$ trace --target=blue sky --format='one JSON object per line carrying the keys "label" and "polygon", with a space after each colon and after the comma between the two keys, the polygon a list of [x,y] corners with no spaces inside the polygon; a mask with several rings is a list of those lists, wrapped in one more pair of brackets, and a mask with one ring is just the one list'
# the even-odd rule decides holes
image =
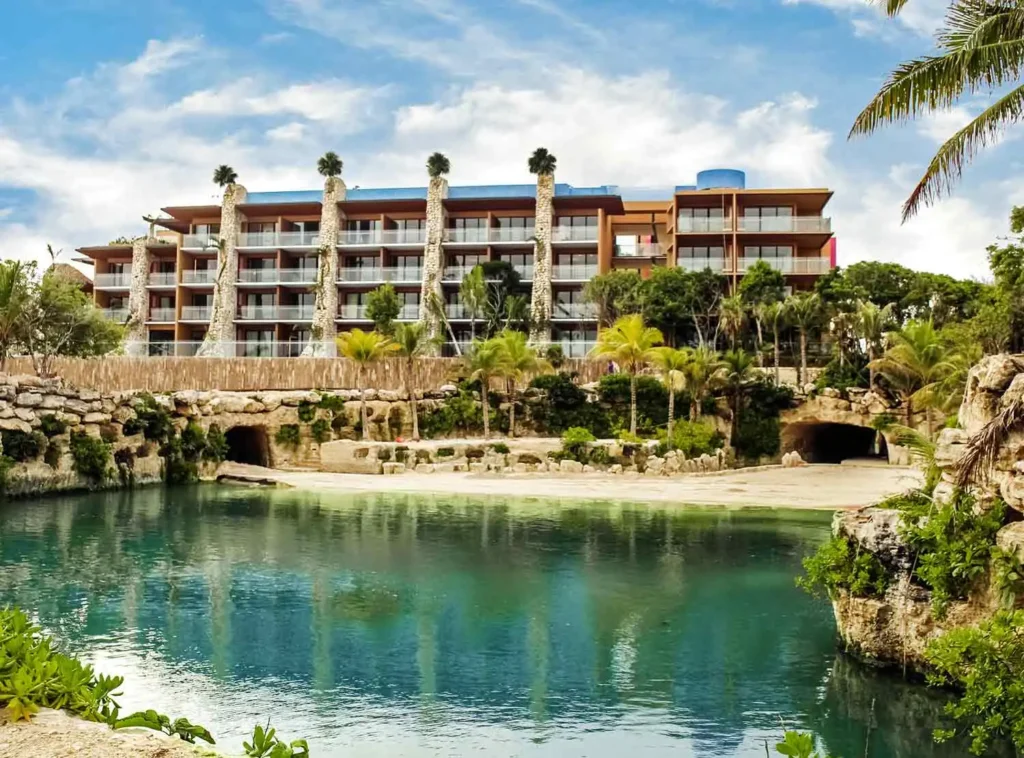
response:
{"label": "blue sky", "polygon": [[995,147],[975,163],[954,195],[900,227],[899,206],[940,141],[981,107],[969,100],[950,112],[850,144],[845,138],[850,123],[896,62],[929,51],[944,0],[912,0],[902,19],[887,20],[862,0],[260,0],[213,3],[206,0],[26,0],[7,9],[0,33],[0,255],[37,259],[48,242],[66,250],[144,231],[140,216],[170,204],[207,202],[217,195],[209,177],[217,163],[230,162],[251,191],[316,188],[315,158],[331,148],[343,156],[348,186],[423,185],[425,155],[440,149],[453,160],[452,183],[530,182],[525,156],[542,144],[559,156],[558,180],[578,185],[616,184],[627,191],[689,183],[699,169],[722,166],[745,169],[749,185],[828,186],[837,192],[830,209],[839,236],[840,263],[873,258],[964,276],[987,277],[984,247],[1005,232],[1010,205],[1024,202],[1013,144]]}

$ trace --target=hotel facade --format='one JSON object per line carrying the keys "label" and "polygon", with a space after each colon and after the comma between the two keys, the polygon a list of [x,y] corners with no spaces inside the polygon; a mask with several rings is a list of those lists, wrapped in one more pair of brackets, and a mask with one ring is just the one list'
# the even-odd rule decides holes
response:
{"label": "hotel facade", "polygon": [[632,269],[647,277],[656,265],[713,271],[726,277],[733,290],[753,263],[764,261],[784,275],[788,289],[805,290],[836,265],[836,241],[825,208],[833,193],[826,189],[748,189],[744,173],[732,170],[701,171],[694,185],[677,187],[673,196],[659,200],[625,201],[615,186],[577,188],[541,175],[536,185],[451,186],[441,177],[420,188],[348,189],[340,178],[328,179],[323,191],[248,192],[241,185],[229,185],[221,205],[166,207],[149,234],[130,243],[79,248],[80,261],[94,265],[93,290],[97,305],[128,326],[127,352],[136,355],[285,357],[334,354],[334,335],[352,328],[373,328],[365,307],[369,293],[386,282],[393,285],[401,302],[400,321],[437,319],[427,300],[440,304],[449,325],[430,324],[448,339],[446,353],[471,339],[470,315],[460,299],[460,282],[477,264],[504,260],[518,273],[531,298],[535,342],[560,344],[567,356],[584,356],[598,337],[596,308],[583,300],[583,287],[592,277],[616,269]]}

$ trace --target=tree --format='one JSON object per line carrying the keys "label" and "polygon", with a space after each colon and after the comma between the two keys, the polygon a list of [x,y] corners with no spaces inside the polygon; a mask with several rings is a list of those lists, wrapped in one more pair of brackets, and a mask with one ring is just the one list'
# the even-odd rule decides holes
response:
{"label": "tree", "polygon": [[8,357],[16,344],[18,330],[30,301],[31,291],[31,279],[35,268],[15,260],[0,261],[0,370],[4,369]]}
{"label": "tree", "polygon": [[222,188],[236,183],[238,179],[238,175],[233,168],[223,163],[215,169],[213,176],[213,182]]}
{"label": "tree", "polygon": [[646,325],[641,314],[620,317],[612,326],[599,331],[597,344],[589,355],[594,359],[615,361],[619,366],[625,368],[630,377],[630,433],[635,435],[637,426],[636,377],[641,368],[653,358],[653,348],[664,341],[660,330]]}
{"label": "tree", "polygon": [[421,322],[401,323],[396,326],[393,339],[395,346],[395,352],[406,361],[406,387],[409,398],[414,440],[420,440],[418,415],[416,371],[417,361],[422,358],[432,354],[436,341],[430,337],[426,323]]}
{"label": "tree", "polygon": [[[1018,121],[1024,109],[1024,86],[1005,87],[1019,80],[1024,38],[1024,9],[1019,2],[993,2],[986,0],[958,0],[949,5],[943,25],[936,37],[939,49],[933,54],[903,63],[891,73],[879,92],[855,120],[850,136],[871,134],[883,126],[951,109],[965,93],[975,97],[980,89],[999,97],[968,124],[957,131],[941,146],[903,206],[903,221],[915,215],[922,203],[927,204],[948,193],[960,178],[963,168],[979,151],[1001,135],[1005,127]],[[887,10],[890,16],[896,16],[906,4],[906,0],[887,0]]]}
{"label": "tree", "polygon": [[499,346],[501,367],[500,372],[507,381],[509,397],[509,437],[515,437],[516,416],[515,411],[519,383],[523,381],[527,375],[535,375],[549,372],[551,368],[550,364],[538,355],[534,349],[529,346],[526,335],[518,331],[504,330],[495,339]]}
{"label": "tree", "polygon": [[754,376],[754,359],[742,349],[727,350],[722,356],[721,365],[721,378],[731,401],[734,423],[734,428],[738,424],[742,407],[742,394],[743,390]]}
{"label": "tree", "polygon": [[1009,318],[1009,349],[1015,351],[1024,350],[1024,240],[1018,239],[1003,245],[991,245],[988,249],[989,262],[995,281],[996,288]]}
{"label": "tree", "polygon": [[738,295],[721,299],[719,309],[719,324],[721,329],[725,331],[729,338],[731,347],[735,350],[740,335],[746,322],[746,309],[743,299]]}
{"label": "tree", "polygon": [[491,379],[501,375],[504,367],[502,345],[497,339],[493,338],[485,341],[475,340],[464,359],[466,368],[471,379],[480,381],[481,387],[480,391],[482,404],[484,439],[490,438],[489,415],[490,411],[489,394]]}
{"label": "tree", "polygon": [[396,351],[397,345],[386,336],[375,331],[367,332],[355,328],[350,331],[337,336],[336,340],[340,356],[356,362],[360,387],[360,414],[363,440],[370,440],[369,420],[367,413],[365,372],[368,367]]}
{"label": "tree", "polygon": [[583,296],[586,302],[596,305],[599,327],[608,327],[621,316],[641,312],[641,292],[645,284],[637,271],[619,269],[595,276],[586,283],[583,290]]}
{"label": "tree", "polygon": [[820,322],[822,313],[821,298],[816,294],[803,292],[791,296],[785,301],[788,321],[798,329],[800,345],[800,370],[798,374],[798,382],[806,382],[807,372],[807,350],[808,332]]}
{"label": "tree", "polygon": [[685,387],[689,394],[691,402],[690,411],[690,420],[695,422],[701,415],[701,409],[705,399],[719,382],[723,365],[717,352],[706,346],[700,346],[693,350],[690,359],[682,369]]}
{"label": "tree", "polygon": [[877,351],[886,329],[892,320],[892,314],[893,308],[891,303],[882,308],[871,302],[858,301],[857,308],[857,324],[859,336],[864,342],[868,359],[869,377],[869,389],[875,390],[875,367],[872,365],[877,355]]}
{"label": "tree", "polygon": [[668,391],[668,407],[667,440],[672,444],[674,428],[675,410],[675,394],[684,388],[685,384],[684,371],[693,358],[693,351],[687,348],[677,349],[670,347],[663,347],[652,350],[651,362],[659,371]]}
{"label": "tree", "polygon": [[471,329],[471,339],[476,340],[476,321],[482,313],[487,300],[488,292],[483,268],[477,265],[466,274],[461,282],[459,290],[461,302],[469,314]]}
{"label": "tree", "polygon": [[445,304],[440,294],[434,290],[429,290],[423,303],[423,310],[431,323],[439,324],[443,324],[448,334],[449,339],[457,356],[462,356],[462,351],[447,315]]}
{"label": "tree", "polygon": [[557,161],[556,157],[543,147],[538,147],[532,154],[528,162],[529,171],[533,174],[543,176],[550,176],[554,174],[556,169]]}
{"label": "tree", "polygon": [[748,268],[744,275],[739,287],[739,294],[743,301],[750,306],[762,303],[778,302],[784,299],[785,280],[781,272],[773,268],[765,260],[758,260],[754,265]]}
{"label": "tree", "polygon": [[668,344],[679,346],[687,343],[693,329],[694,319],[689,308],[689,304],[693,286],[693,274],[679,267],[656,266],[652,269],[650,277],[642,282],[638,290],[639,298],[642,303],[644,318],[648,323],[661,331]]}
{"label": "tree", "polygon": [[391,336],[394,331],[394,323],[401,311],[401,304],[396,291],[392,284],[388,282],[376,288],[367,295],[367,318],[373,321],[376,331],[384,335]]}
{"label": "tree", "polygon": [[326,178],[331,178],[340,176],[343,169],[343,162],[337,154],[333,151],[329,151],[318,159],[317,167],[318,173]]}
{"label": "tree", "polygon": [[435,152],[428,157],[426,164],[428,174],[431,179],[439,178],[449,174],[451,169],[451,164],[449,159],[443,154],[439,152]]}
{"label": "tree", "polygon": [[686,295],[685,309],[692,317],[700,346],[706,345],[710,336],[712,340],[711,349],[717,348],[717,333],[712,333],[712,326],[718,317],[720,303],[723,298],[726,285],[725,277],[707,268],[701,271],[690,272],[687,278],[688,288]]}
{"label": "tree", "polygon": [[771,331],[773,339],[773,364],[776,384],[780,383],[780,332],[786,326],[787,309],[784,302],[770,302],[768,303],[761,303],[755,306],[755,315],[759,325],[763,324]]}

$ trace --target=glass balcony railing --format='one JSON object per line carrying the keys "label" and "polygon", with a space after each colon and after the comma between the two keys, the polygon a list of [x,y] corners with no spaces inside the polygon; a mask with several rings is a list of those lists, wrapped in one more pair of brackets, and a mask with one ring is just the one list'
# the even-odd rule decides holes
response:
{"label": "glass balcony railing", "polygon": [[237,282],[249,284],[256,283],[269,284],[279,282],[279,271],[275,268],[240,268],[238,274]]}
{"label": "glass balcony railing", "polygon": [[677,259],[677,266],[689,271],[702,271],[709,268],[712,272],[720,273],[727,270],[727,263],[731,268],[731,260],[723,257],[707,258],[681,258]]}
{"label": "glass balcony railing", "polygon": [[217,270],[214,268],[209,269],[191,269],[182,271],[182,284],[212,284],[216,279]]}
{"label": "glass balcony railing", "polygon": [[[217,345],[215,354],[233,357],[259,358],[280,357],[295,357],[300,356],[309,343],[297,341],[252,341],[229,342]],[[178,342],[152,342],[147,345],[148,355],[152,357],[191,357],[196,356],[204,343],[200,341],[180,341]],[[322,343],[321,348],[323,355],[336,355],[334,343]]]}
{"label": "glass balcony railing", "polygon": [[317,247],[320,243],[320,232],[306,232],[290,231],[288,232],[244,232],[239,234],[236,244],[239,249],[254,248],[306,248]]}
{"label": "glass balcony railing", "polygon": [[597,242],[599,238],[599,229],[595,226],[556,226],[552,231],[552,242],[557,243],[580,242]]}
{"label": "glass balcony railing", "polygon": [[458,229],[444,229],[443,241],[447,244],[487,244],[490,238],[489,234],[490,230],[486,228],[462,228]]}
{"label": "glass balcony railing", "polygon": [[208,305],[188,305],[182,307],[181,318],[182,321],[207,321],[211,318],[212,307]]}
{"label": "glass balcony railing", "polygon": [[427,235],[427,230],[424,228],[420,229],[410,229],[384,230],[381,234],[381,243],[385,246],[400,246],[404,245],[421,246],[426,243]]}
{"label": "glass balcony railing", "polygon": [[105,288],[126,288],[130,286],[131,280],[131,272],[125,272],[123,273],[106,273],[96,274],[94,278],[94,287],[102,289]]}
{"label": "glass balcony railing", "polygon": [[597,309],[595,304],[591,303],[562,303],[557,302],[553,303],[552,319],[596,320],[597,316]]}
{"label": "glass balcony railing", "polygon": [[177,276],[176,272],[154,272],[149,274],[148,281],[148,285],[151,287],[166,287],[176,285],[177,280]]}
{"label": "glass balcony railing", "polygon": [[504,228],[492,228],[488,230],[488,241],[492,244],[515,243],[533,243],[535,236],[535,229],[531,227],[508,227]]}
{"label": "glass balcony railing", "polygon": [[102,311],[103,316],[107,319],[119,323],[125,323],[128,319],[130,315],[129,309],[124,307],[117,307],[115,308],[103,308]]}
{"label": "glass balcony railing", "polygon": [[475,265],[471,266],[457,265],[449,265],[444,268],[442,278],[446,281],[456,281],[461,282],[475,267]]}
{"label": "glass balcony railing", "polygon": [[314,306],[310,304],[301,304],[299,305],[280,305],[277,309],[277,318],[286,321],[308,321],[313,318]]}
{"label": "glass balcony railing", "polygon": [[339,306],[339,318],[346,320],[367,320],[367,306],[363,304],[352,304],[344,303]]}
{"label": "glass balcony railing", "polygon": [[317,276],[317,270],[311,267],[306,268],[294,269],[278,269],[278,281],[283,284],[312,284],[316,282]]}
{"label": "glass balcony railing", "polygon": [[677,227],[676,232],[681,234],[692,233],[712,233],[733,232],[732,218],[728,216],[724,217],[697,217],[680,215],[677,219]]}
{"label": "glass balcony railing", "polygon": [[345,231],[339,232],[338,241],[338,246],[381,246],[383,243],[383,230],[368,230],[366,231]]}
{"label": "glass balcony railing", "polygon": [[218,243],[220,238],[218,234],[190,234],[182,236],[182,249],[191,250],[199,250],[216,251],[218,248]]}
{"label": "glass balcony railing", "polygon": [[[447,303],[445,306],[445,313],[448,318],[457,320],[470,319],[470,314],[466,306],[460,303]],[[479,312],[477,315],[477,319],[481,318]]]}
{"label": "glass balcony railing", "polygon": [[150,309],[149,322],[167,323],[171,323],[175,321],[176,312],[174,307],[158,307]]}
{"label": "glass balcony railing", "polygon": [[379,282],[420,283],[422,279],[422,269],[405,267],[361,267],[359,268],[343,268],[339,270],[339,281],[348,282],[374,283]]}
{"label": "glass balcony railing", "polygon": [[809,275],[826,273],[832,269],[832,263],[830,258],[822,257],[795,257],[763,258],[743,257],[738,260],[738,271],[743,272],[748,270],[759,261],[766,263],[773,269],[782,273],[798,275],[805,274]]}
{"label": "glass balcony railing", "polygon": [[562,281],[586,281],[597,275],[597,264],[558,264],[553,267],[552,276],[553,280]]}
{"label": "glass balcony railing", "polygon": [[667,254],[665,250],[659,243],[639,243],[631,245],[617,245],[615,248],[615,257],[663,257]]}
{"label": "glass balcony railing", "polygon": [[239,309],[238,319],[243,320],[273,321],[278,319],[278,305],[242,305]]}
{"label": "glass balcony railing", "polygon": [[740,217],[738,232],[783,233],[831,233],[831,219],[824,217],[802,216],[782,216],[778,217]]}
{"label": "glass balcony railing", "polygon": [[521,282],[532,281],[534,273],[534,266],[531,264],[522,265],[516,264],[512,268],[519,274]]}
{"label": "glass balcony railing", "polygon": [[419,304],[404,304],[401,308],[399,314],[398,319],[404,321],[413,321],[419,319],[420,312],[420,308]]}

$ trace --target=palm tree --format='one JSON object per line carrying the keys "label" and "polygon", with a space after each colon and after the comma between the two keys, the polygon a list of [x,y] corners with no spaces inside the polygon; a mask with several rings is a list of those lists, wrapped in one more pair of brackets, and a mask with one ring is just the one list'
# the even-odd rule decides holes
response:
{"label": "palm tree", "polygon": [[385,336],[374,331],[368,332],[355,328],[350,331],[337,336],[336,341],[340,355],[353,361],[357,364],[360,387],[360,410],[363,440],[370,440],[366,401],[365,371],[368,366],[380,360],[396,350],[397,346]]}
{"label": "palm tree", "polygon": [[8,357],[11,351],[28,304],[30,292],[29,287],[28,269],[23,262],[15,260],[0,261],[0,371],[4,368]]}
{"label": "palm tree", "polygon": [[738,337],[741,332],[746,321],[746,311],[745,304],[741,296],[737,295],[722,299],[719,308],[719,323],[729,337],[731,347],[735,350]]}
{"label": "palm tree", "polygon": [[868,359],[869,375],[869,390],[875,390],[876,370],[873,365],[876,357],[878,347],[884,335],[885,326],[892,320],[893,304],[889,303],[883,308],[879,308],[875,303],[868,301],[857,301],[857,325],[860,338],[864,340]]}
{"label": "palm tree", "polygon": [[742,391],[753,377],[755,363],[754,358],[742,349],[728,350],[722,356],[721,376],[731,400],[733,415],[734,430],[738,424],[742,403]]}
{"label": "palm tree", "polygon": [[[902,208],[904,221],[913,216],[920,207],[948,193],[960,177],[964,166],[983,148],[1000,137],[1005,127],[1018,121],[1024,110],[1024,86],[1006,87],[1019,80],[1024,42],[1024,6],[1018,1],[959,0],[949,4],[943,28],[937,33],[938,52],[902,64],[893,71],[879,92],[855,120],[850,136],[871,134],[884,125],[905,122],[912,118],[947,111],[965,95],[976,96],[979,91],[999,92],[1000,96],[987,109],[958,131],[941,146]],[[893,17],[901,11],[907,0],[887,0],[887,13]]]}
{"label": "palm tree", "polygon": [[[426,298],[423,303],[423,310],[429,322],[428,327],[432,324],[443,325],[447,332],[450,341],[457,356],[461,357],[462,353],[460,345],[452,328],[451,323],[447,316],[445,303],[438,291],[432,290],[427,293]],[[439,343],[441,335],[437,335]]]}
{"label": "palm tree", "polygon": [[690,420],[695,421],[700,417],[702,404],[705,398],[719,382],[723,365],[717,352],[706,346],[700,346],[693,350],[690,359],[682,369],[685,388],[690,395]]}
{"label": "palm tree", "polygon": [[789,296],[785,302],[788,321],[798,328],[800,344],[800,370],[798,374],[798,383],[806,382],[807,373],[807,339],[809,330],[820,322],[822,307],[820,295],[804,292]]}
{"label": "palm tree", "polygon": [[773,364],[776,384],[780,383],[780,333],[786,324],[787,310],[785,305],[780,301],[768,303],[760,303],[757,307],[757,318],[771,330],[773,338]]}
{"label": "palm tree", "polygon": [[337,154],[332,151],[327,151],[318,161],[317,165],[318,173],[326,178],[333,178],[341,175],[343,168],[343,162]]}
{"label": "palm tree", "polygon": [[663,335],[658,329],[646,326],[641,315],[635,314],[618,318],[612,326],[600,331],[597,343],[589,355],[592,359],[612,360],[625,369],[630,376],[630,433],[635,435],[637,426],[637,409],[636,396],[637,374],[653,357],[653,348],[663,342]]}
{"label": "palm tree", "polygon": [[544,147],[538,147],[532,154],[528,162],[528,166],[530,173],[541,176],[550,176],[554,174],[557,166],[557,158]]}
{"label": "palm tree", "polygon": [[480,390],[482,403],[484,438],[488,439],[490,435],[489,420],[489,390],[492,377],[500,376],[504,368],[502,344],[495,338],[484,341],[475,340],[464,358],[466,368],[472,380],[479,380],[481,385]]}
{"label": "palm tree", "polygon": [[675,393],[685,387],[684,372],[687,366],[693,359],[693,351],[687,348],[677,349],[670,347],[662,347],[654,349],[651,361],[661,374],[663,382],[668,390],[668,411],[667,438],[670,446],[673,439],[675,412]]}
{"label": "palm tree", "polygon": [[501,373],[507,380],[510,407],[509,414],[509,437],[515,437],[516,418],[515,413],[518,385],[528,374],[546,373],[551,370],[551,365],[537,354],[536,350],[529,346],[526,334],[518,331],[504,330],[495,339],[500,347]]}
{"label": "palm tree", "polygon": [[406,362],[406,386],[409,398],[414,440],[420,440],[418,417],[418,409],[416,393],[417,383],[415,379],[415,371],[418,359],[425,357],[433,353],[433,349],[437,340],[431,339],[426,324],[422,322],[400,323],[396,326],[393,340],[397,354],[404,358]]}
{"label": "palm tree", "polygon": [[460,285],[459,293],[461,302],[466,309],[470,318],[471,336],[472,341],[476,339],[476,319],[482,312],[486,303],[488,294],[486,282],[482,266],[476,265],[469,273],[465,275]]}
{"label": "palm tree", "polygon": [[216,168],[213,177],[213,182],[222,188],[236,183],[238,179],[238,173],[232,168],[224,163]]}
{"label": "palm tree", "polygon": [[429,177],[433,179],[439,178],[450,173],[451,167],[450,161],[443,153],[436,152],[428,157],[426,164]]}

